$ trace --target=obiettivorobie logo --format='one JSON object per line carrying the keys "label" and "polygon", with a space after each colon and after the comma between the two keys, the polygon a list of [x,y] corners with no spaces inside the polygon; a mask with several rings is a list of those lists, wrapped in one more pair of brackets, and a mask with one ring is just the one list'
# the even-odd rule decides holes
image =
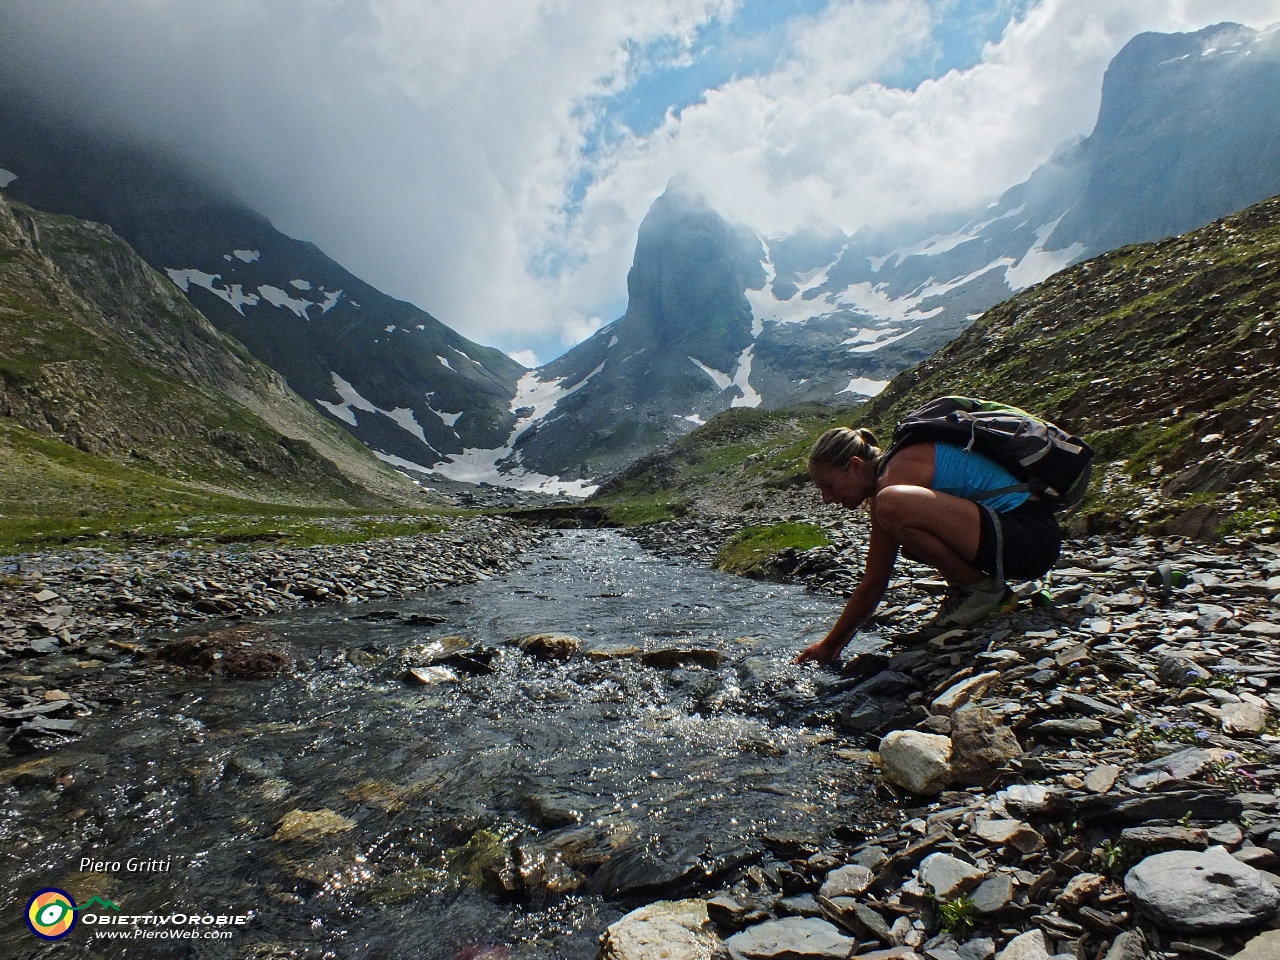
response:
{"label": "obiettivorobie logo", "polygon": [[202,913],[122,914],[119,906],[110,900],[99,896],[92,896],[84,905],[78,905],[69,893],[58,888],[43,888],[35,893],[28,902],[26,913],[27,926],[35,936],[48,941],[60,940],[68,936],[81,920],[85,925],[99,928],[96,937],[110,939],[223,939],[231,937],[235,928],[247,925],[253,913],[239,914],[230,911],[222,914]]}
{"label": "obiettivorobie logo", "polygon": [[78,913],[96,906],[102,909],[119,911],[119,907],[111,901],[97,896],[91,897],[83,906],[78,906],[69,894],[59,888],[45,888],[34,894],[27,905],[26,918],[29,928],[36,936],[46,940],[58,940],[67,936],[75,928]]}

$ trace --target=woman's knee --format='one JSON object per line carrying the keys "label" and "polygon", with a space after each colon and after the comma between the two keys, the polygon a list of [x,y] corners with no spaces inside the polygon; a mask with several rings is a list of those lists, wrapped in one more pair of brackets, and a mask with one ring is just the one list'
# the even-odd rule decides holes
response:
{"label": "woman's knee", "polygon": [[918,518],[920,505],[919,493],[928,493],[923,488],[904,485],[887,486],[876,494],[876,520],[890,533],[911,526],[913,517]]}

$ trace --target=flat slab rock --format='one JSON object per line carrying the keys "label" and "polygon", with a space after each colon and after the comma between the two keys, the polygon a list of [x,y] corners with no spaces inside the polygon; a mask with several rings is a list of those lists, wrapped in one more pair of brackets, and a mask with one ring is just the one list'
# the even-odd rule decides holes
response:
{"label": "flat slab rock", "polygon": [[1125,878],[1125,889],[1140,910],[1159,924],[1174,930],[1192,933],[1236,929],[1261,923],[1274,916],[1280,903],[1280,895],[1259,871],[1218,850],[1201,852],[1180,850],[1157,854],[1146,858],[1130,870]]}
{"label": "flat slab rock", "polygon": [[659,901],[633,911],[608,927],[603,938],[600,956],[601,960],[710,960],[717,955],[720,940],[711,929],[705,902],[695,899],[678,901]]}
{"label": "flat slab rock", "polygon": [[856,941],[840,933],[839,929],[827,921],[813,918],[787,918],[758,925],[734,935],[723,943],[734,960],[830,960],[846,960],[856,946]]}

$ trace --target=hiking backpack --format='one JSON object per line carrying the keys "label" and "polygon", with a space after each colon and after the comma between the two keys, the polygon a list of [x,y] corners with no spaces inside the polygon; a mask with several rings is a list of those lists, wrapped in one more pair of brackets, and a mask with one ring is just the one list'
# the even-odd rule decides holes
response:
{"label": "hiking backpack", "polygon": [[1027,491],[1037,495],[1055,510],[1066,510],[1079,504],[1085,496],[1091,474],[1093,450],[1082,440],[1018,408],[996,402],[963,397],[938,397],[911,413],[894,428],[893,441],[882,462],[905,446],[925,442],[947,442],[982,454],[1011,472],[1020,482],[1016,485],[971,495],[968,499],[978,501],[1002,494]]}

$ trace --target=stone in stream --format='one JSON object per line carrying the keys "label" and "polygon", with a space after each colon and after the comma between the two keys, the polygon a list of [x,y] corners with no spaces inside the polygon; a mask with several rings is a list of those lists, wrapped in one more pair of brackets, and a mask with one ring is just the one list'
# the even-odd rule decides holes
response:
{"label": "stone in stream", "polygon": [[717,669],[723,662],[724,656],[719,650],[704,648],[662,648],[641,653],[640,661],[646,666],[658,669],[674,669],[691,666],[697,666],[709,669]]}
{"label": "stone in stream", "polygon": [[609,899],[634,898],[669,895],[706,882],[708,874],[703,858],[707,845],[707,836],[701,833],[690,835],[634,835],[617,847],[591,879],[591,889]]}
{"label": "stone in stream", "polygon": [[1127,893],[1141,911],[1160,925],[1180,932],[1197,933],[1237,929],[1262,923],[1274,916],[1280,903],[1280,895],[1261,873],[1218,849],[1204,852],[1173,851],[1147,857],[1126,874],[1124,885]]}
{"label": "stone in stream", "polygon": [[284,815],[272,839],[278,842],[309,841],[351,830],[355,827],[354,821],[340,815],[329,808],[313,811],[293,810]]}
{"label": "stone in stream", "polygon": [[581,642],[578,638],[566,635],[550,633],[541,633],[518,638],[515,642],[519,649],[527,654],[536,658],[566,660],[573,656],[580,648]]}
{"label": "stone in stream", "polygon": [[869,887],[874,876],[873,871],[859,864],[851,864],[839,868],[829,873],[821,887],[818,895],[829,898],[855,897],[863,893]]}
{"label": "stone in stream", "polygon": [[965,705],[951,715],[952,766],[955,782],[966,785],[987,786],[995,780],[1001,767],[1008,761],[1022,755],[1022,748],[1011,729],[1001,723],[999,715],[985,708]]}
{"label": "stone in stream", "polygon": [[813,918],[786,918],[753,926],[727,939],[725,945],[734,960],[847,960],[857,946],[857,941],[841,934],[837,927],[825,920]]}
{"label": "stone in stream", "polygon": [[457,682],[458,678],[455,672],[446,667],[438,666],[422,666],[409,668],[403,675],[404,681],[412,685],[421,686],[429,686]]}
{"label": "stone in stream", "polygon": [[879,749],[882,773],[885,779],[914,793],[924,795],[936,795],[951,782],[952,742],[950,738],[909,730],[893,731],[882,739]]}
{"label": "stone in stream", "polygon": [[714,960],[721,942],[711,928],[706,902],[696,900],[659,901],[632,911],[607,928],[602,938],[600,960]]}

